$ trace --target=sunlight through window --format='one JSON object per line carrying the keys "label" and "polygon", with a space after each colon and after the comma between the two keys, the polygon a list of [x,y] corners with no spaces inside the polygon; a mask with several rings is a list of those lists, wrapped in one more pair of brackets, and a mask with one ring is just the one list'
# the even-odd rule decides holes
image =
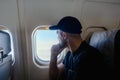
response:
{"label": "sunlight through window", "polygon": [[52,45],[59,43],[58,42],[56,31],[57,30],[37,30],[36,33],[35,37],[36,41],[34,42],[36,42],[36,46],[37,54],[38,58],[44,61],[49,61],[50,60],[51,50]]}

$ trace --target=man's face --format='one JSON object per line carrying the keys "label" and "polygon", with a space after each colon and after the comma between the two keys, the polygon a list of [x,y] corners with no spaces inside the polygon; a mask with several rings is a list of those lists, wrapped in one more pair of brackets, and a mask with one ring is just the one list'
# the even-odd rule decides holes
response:
{"label": "man's face", "polygon": [[63,32],[59,30],[57,30],[58,37],[60,46],[62,49],[62,47],[66,47],[67,43],[67,39],[63,37],[65,37],[65,36]]}

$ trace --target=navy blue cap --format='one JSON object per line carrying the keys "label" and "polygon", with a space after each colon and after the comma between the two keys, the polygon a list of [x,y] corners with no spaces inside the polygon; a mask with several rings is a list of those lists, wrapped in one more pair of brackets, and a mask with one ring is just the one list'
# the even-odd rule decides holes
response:
{"label": "navy blue cap", "polygon": [[59,22],[57,25],[51,26],[48,28],[51,30],[57,30],[58,29],[63,31],[66,32],[74,34],[80,34],[81,32],[82,27],[81,24],[77,18],[69,16],[65,17],[63,17]]}

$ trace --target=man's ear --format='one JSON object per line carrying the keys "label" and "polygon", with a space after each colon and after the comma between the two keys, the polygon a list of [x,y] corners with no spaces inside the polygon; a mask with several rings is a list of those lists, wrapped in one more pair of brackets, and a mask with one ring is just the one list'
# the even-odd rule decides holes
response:
{"label": "man's ear", "polygon": [[66,32],[62,32],[63,39],[67,39],[67,33]]}

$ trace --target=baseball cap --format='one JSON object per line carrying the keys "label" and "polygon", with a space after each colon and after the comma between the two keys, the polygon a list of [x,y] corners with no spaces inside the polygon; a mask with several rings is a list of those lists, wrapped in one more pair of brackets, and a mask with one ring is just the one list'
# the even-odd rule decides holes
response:
{"label": "baseball cap", "polygon": [[50,26],[49,29],[52,30],[57,30],[58,29],[63,31],[66,32],[74,34],[80,34],[81,32],[82,27],[81,24],[77,18],[71,16],[68,16],[64,17],[59,21],[57,25]]}

